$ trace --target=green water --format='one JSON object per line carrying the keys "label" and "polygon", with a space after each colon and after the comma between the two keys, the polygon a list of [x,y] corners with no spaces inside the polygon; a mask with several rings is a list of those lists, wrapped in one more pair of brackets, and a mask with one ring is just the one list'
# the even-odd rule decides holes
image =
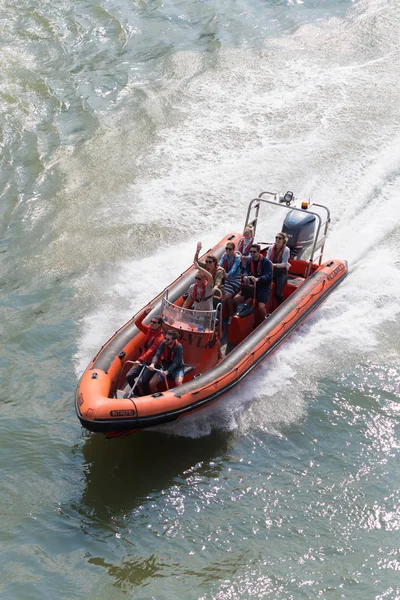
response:
{"label": "green water", "polygon": [[[399,490],[399,340],[400,106],[398,37],[400,13],[396,2],[283,1],[251,2],[141,2],[125,1],[51,2],[2,2],[0,116],[1,169],[0,310],[1,433],[2,449],[0,596],[5,599],[243,599],[398,599],[400,505]],[[292,190],[329,206],[333,218],[325,256],[345,258],[351,267],[348,278],[290,339],[248,379],[213,407],[167,427],[111,442],[82,430],[73,409],[74,391],[82,370],[112,333],[190,264],[198,238],[209,248],[228,231],[243,226],[248,201],[264,189]]]}

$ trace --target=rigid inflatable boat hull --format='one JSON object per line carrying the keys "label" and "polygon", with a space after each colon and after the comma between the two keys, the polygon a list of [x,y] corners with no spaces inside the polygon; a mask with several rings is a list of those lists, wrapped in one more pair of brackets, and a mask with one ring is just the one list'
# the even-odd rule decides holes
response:
{"label": "rigid inflatable boat hull", "polygon": [[[135,431],[173,421],[187,414],[209,405],[236,385],[277,347],[336,287],[348,273],[347,262],[339,260],[332,260],[320,266],[260,325],[255,329],[222,360],[213,368],[176,388],[150,396],[121,399],[109,397],[116,384],[125,356],[132,352],[132,344],[141,342],[141,335],[132,320],[119,330],[101,350],[84,374],[76,394],[76,411],[82,426],[90,431],[116,435]],[[169,298],[175,301],[188,287],[194,274],[188,270],[169,289]],[[238,234],[227,236],[211,252],[220,254],[228,239],[236,239]],[[161,299],[160,295],[154,302],[155,310],[159,310]]]}

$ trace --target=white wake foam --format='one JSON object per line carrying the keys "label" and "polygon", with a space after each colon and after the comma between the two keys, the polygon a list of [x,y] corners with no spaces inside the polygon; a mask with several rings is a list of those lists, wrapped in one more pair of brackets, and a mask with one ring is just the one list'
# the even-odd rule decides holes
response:
{"label": "white wake foam", "polygon": [[[400,89],[396,83],[400,64],[391,44],[396,20],[384,19],[377,3],[369,3],[367,9],[360,4],[359,13],[347,20],[334,19],[300,27],[294,35],[266,41],[264,53],[245,49],[221,50],[220,63],[201,70],[194,60],[193,77],[188,77],[188,54],[176,55],[173,70],[175,84],[163,93],[169,98],[159,130],[134,164],[135,180],[96,208],[102,220],[115,213],[114,202],[123,207],[123,227],[145,232],[142,238],[132,238],[132,252],[146,248],[147,258],[127,260],[125,247],[120,262],[116,257],[113,278],[103,284],[108,290],[82,323],[82,334],[77,355],[77,373],[81,372],[96,351],[116,329],[190,264],[197,238],[210,247],[228,231],[243,227],[248,201],[264,189],[292,190],[329,206],[332,214],[331,230],[326,249],[325,258],[346,258],[350,267],[349,276],[297,332],[268,361],[219,404],[162,430],[181,435],[200,436],[216,428],[244,431],[259,426],[274,432],[302,417],[322,378],[353,367],[361,358],[387,351],[379,333],[381,327],[397,318],[400,292],[399,257],[400,203],[399,123]],[[117,231],[109,236],[117,245]],[[111,140],[118,145],[118,135]]]}

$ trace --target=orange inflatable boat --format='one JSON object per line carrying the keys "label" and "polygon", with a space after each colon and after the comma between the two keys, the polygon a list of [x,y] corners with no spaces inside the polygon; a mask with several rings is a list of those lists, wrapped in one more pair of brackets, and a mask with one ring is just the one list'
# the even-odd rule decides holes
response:
{"label": "orange inflatable boat", "polygon": [[[288,279],[283,289],[284,301],[277,307],[273,284],[267,307],[268,316],[260,320],[256,304],[252,307],[242,306],[228,324],[222,305],[211,311],[201,311],[184,308],[183,295],[194,281],[195,267],[191,267],[150,302],[152,310],[142,322],[147,323],[156,315],[162,315],[164,329],[176,331],[182,344],[185,365],[183,385],[172,388],[166,381],[158,392],[147,396],[138,396],[127,387],[126,376],[133,363],[139,356],[145,335],[135,325],[136,315],[118,331],[101,349],[86,369],[77,388],[75,404],[77,415],[83,427],[90,431],[103,433],[109,437],[124,435],[146,428],[173,421],[209,405],[236,385],[276,348],[335,288],[348,273],[347,261],[335,259],[323,262],[323,252],[330,220],[329,210],[321,204],[302,202],[299,206],[291,191],[284,194],[263,192],[249,203],[245,224],[251,224],[264,256],[271,242],[277,230],[286,234],[290,251]],[[230,233],[208,252],[221,257],[228,241],[238,241],[242,234]],[[285,211],[284,216],[277,219],[277,210]]]}

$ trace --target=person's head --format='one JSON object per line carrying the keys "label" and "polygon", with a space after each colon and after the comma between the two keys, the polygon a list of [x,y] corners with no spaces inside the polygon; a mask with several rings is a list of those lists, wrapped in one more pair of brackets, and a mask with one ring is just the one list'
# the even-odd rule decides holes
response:
{"label": "person's head", "polygon": [[252,237],[254,231],[252,225],[247,225],[244,230],[243,235],[244,238],[248,239]]}
{"label": "person's head", "polygon": [[252,244],[249,251],[251,258],[258,260],[260,256],[260,254],[261,246],[258,244]]}
{"label": "person's head", "polygon": [[235,243],[228,241],[225,246],[225,250],[227,254],[229,257],[234,255],[235,249],[236,248]]}
{"label": "person's head", "polygon": [[287,237],[285,233],[281,232],[275,236],[275,242],[279,248],[280,247],[286,244],[287,240]]}
{"label": "person's head", "polygon": [[195,283],[198,285],[202,285],[205,281],[206,277],[205,276],[201,271],[197,271],[195,274]]}
{"label": "person's head", "polygon": [[205,259],[206,269],[211,273],[218,264],[218,260],[216,256],[212,255],[207,255]]}
{"label": "person's head", "polygon": [[163,320],[161,316],[157,315],[158,316],[153,316],[150,322],[150,328],[153,330],[159,329],[162,326]]}
{"label": "person's head", "polygon": [[173,345],[178,336],[177,332],[173,330],[167,330],[165,334],[164,333],[164,338],[166,345],[171,346]]}

